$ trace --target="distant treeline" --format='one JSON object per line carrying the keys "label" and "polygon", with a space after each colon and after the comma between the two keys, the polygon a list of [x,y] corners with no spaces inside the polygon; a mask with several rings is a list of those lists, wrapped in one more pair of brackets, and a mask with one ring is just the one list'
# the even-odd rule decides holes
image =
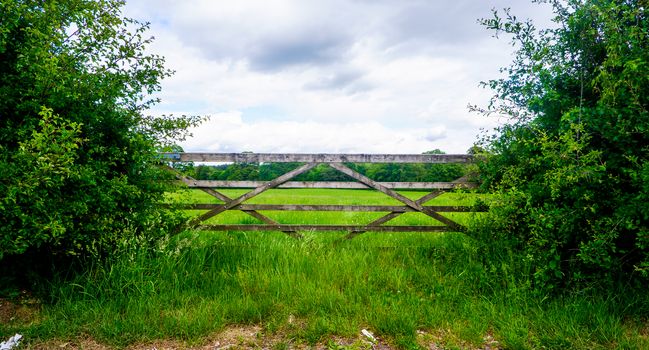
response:
{"label": "distant treeline", "polygon": [[[388,163],[384,164],[368,163],[346,164],[351,168],[377,181],[385,182],[416,181],[452,181],[466,174],[466,166],[459,164],[398,164]],[[298,167],[300,163],[243,163],[239,164],[187,166],[183,172],[187,175],[199,180],[271,180]],[[308,172],[295,177],[294,181],[356,181],[350,177],[322,163]]]}
{"label": "distant treeline", "polygon": [[[416,181],[427,182],[439,181],[444,182],[452,181],[465,175],[467,171],[467,166],[463,164],[405,164],[383,163],[349,163],[349,167],[377,181],[386,182]],[[298,167],[301,163],[236,163],[234,164],[212,165],[184,165],[182,171],[187,175],[199,180],[271,180]],[[322,163],[309,171],[294,178],[295,181],[354,181],[352,178]]]}

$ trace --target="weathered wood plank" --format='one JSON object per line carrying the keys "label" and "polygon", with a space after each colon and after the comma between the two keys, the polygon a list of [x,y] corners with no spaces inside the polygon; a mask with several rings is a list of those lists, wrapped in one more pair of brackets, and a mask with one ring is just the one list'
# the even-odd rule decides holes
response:
{"label": "weathered wood plank", "polygon": [[427,194],[416,200],[416,203],[422,205],[427,202],[443,194],[445,192],[443,191],[438,190]]}
{"label": "weathered wood plank", "polygon": [[[245,213],[267,224],[279,224],[279,223],[252,209],[244,210],[246,209],[240,209]],[[211,188],[201,188],[202,191],[226,203],[230,203],[233,199],[222,193],[215,190]],[[177,174],[177,178],[186,183],[197,180],[190,177]],[[302,238],[302,235],[295,231],[285,231],[283,232],[295,238]],[[209,205],[212,207],[208,209],[215,209],[219,206],[223,206],[223,204],[218,204],[216,205]]]}
{"label": "weathered wood plank", "polygon": [[475,178],[479,175],[475,172],[471,172],[451,182],[456,183],[467,183],[471,182],[470,180]]}
{"label": "weathered wood plank", "polygon": [[207,231],[283,231],[287,230],[306,231],[364,231],[387,232],[438,232],[449,231],[449,226],[380,226],[336,225],[255,225],[231,224],[233,225],[204,225],[196,226],[195,229]]}
{"label": "weathered wood plank", "polygon": [[[411,189],[415,190],[419,189],[423,190],[440,189],[471,188],[477,187],[476,183],[456,182],[377,182],[383,186],[392,189]],[[371,187],[359,182],[350,182],[318,181],[314,182],[308,181],[288,181],[276,187],[285,189],[310,188],[337,189],[367,189]],[[236,181],[214,180],[190,180],[185,179],[181,180],[191,188],[256,188],[268,182],[266,181]]]}
{"label": "weathered wood plank", "polygon": [[369,227],[379,226],[401,215],[404,212],[391,212],[367,224],[366,226]]}
{"label": "weathered wood plank", "polygon": [[[275,225],[280,223],[275,221],[260,213],[253,209],[240,209],[245,213],[267,224]],[[218,198],[227,203],[233,200],[227,196],[219,192],[212,189],[201,189],[204,191],[213,195]],[[302,238],[302,235],[295,231],[285,231],[283,232],[295,238]]]}
{"label": "weathered wood plank", "polygon": [[232,200],[231,198],[223,194],[222,193],[211,188],[200,188],[202,191],[226,203]]}
{"label": "weathered wood plank", "polygon": [[[242,210],[249,215],[254,217],[267,224],[268,225],[281,225],[281,224],[269,218],[268,217],[253,210]],[[282,230],[282,232],[283,232],[290,236],[294,238],[304,238],[301,234],[294,230]]]}
{"label": "weathered wood plank", "polygon": [[383,186],[378,183],[340,163],[330,163],[329,166],[345,174],[374,188],[420,212],[424,213],[447,225],[454,230],[461,230],[461,225],[431,210],[426,209],[416,202],[390,189]]}
{"label": "weathered wood plank", "polygon": [[[366,227],[376,227],[381,225],[401,215],[403,213],[401,212],[391,212],[373,221],[366,225]],[[349,240],[350,239],[354,238],[354,237],[366,232],[367,231],[359,230],[353,230],[344,238]]]}
{"label": "weathered wood plank", "polygon": [[[407,206],[364,205],[322,205],[264,204],[241,204],[230,209],[246,211],[250,210],[261,211],[328,211],[367,212],[398,212],[402,213],[409,212],[416,212],[416,210]],[[472,207],[466,206],[425,206],[423,207],[438,212],[473,212]],[[225,204],[198,203],[200,204],[179,204],[174,206],[180,209],[197,210],[211,210],[222,206]]]}
{"label": "weathered wood plank", "polygon": [[316,163],[308,163],[280,176],[269,182],[265,183],[251,191],[248,192],[225,204],[221,207],[213,209],[193,220],[191,224],[195,225],[212,217],[222,212],[238,205],[245,201],[250,199],[262,193],[267,190],[275,187],[289,180],[294,177],[311,169],[317,165]]}
{"label": "weathered wood plank", "polygon": [[191,161],[198,162],[224,162],[247,163],[284,162],[327,163],[343,163],[347,162],[356,163],[469,163],[474,160],[474,156],[465,154],[299,154],[295,153],[291,154],[259,153],[160,153],[161,157],[165,160],[187,162]]}

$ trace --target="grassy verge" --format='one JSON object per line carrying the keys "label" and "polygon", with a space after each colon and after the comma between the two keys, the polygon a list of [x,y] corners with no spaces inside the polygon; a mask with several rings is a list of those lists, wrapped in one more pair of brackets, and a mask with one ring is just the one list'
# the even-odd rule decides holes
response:
{"label": "grassy verge", "polygon": [[426,234],[416,233],[364,234],[350,241],[338,241],[343,233],[306,233],[304,240],[296,240],[277,232],[186,232],[165,243],[154,255],[131,252],[109,266],[99,266],[70,281],[55,282],[51,287],[52,299],[31,322],[7,322],[0,325],[0,336],[5,337],[19,331],[32,340],[65,339],[87,334],[101,342],[119,347],[159,339],[176,338],[195,345],[229,324],[259,324],[269,333],[281,334],[292,341],[308,344],[322,343],[332,335],[352,338],[364,327],[401,348],[418,347],[417,334],[430,335],[430,341],[448,348],[480,348],[493,339],[503,348],[649,348],[646,322],[632,311],[647,304],[647,296],[628,293],[610,297],[604,293],[571,295],[545,300],[523,289],[501,288],[499,281],[490,281],[472,240],[460,233]]}

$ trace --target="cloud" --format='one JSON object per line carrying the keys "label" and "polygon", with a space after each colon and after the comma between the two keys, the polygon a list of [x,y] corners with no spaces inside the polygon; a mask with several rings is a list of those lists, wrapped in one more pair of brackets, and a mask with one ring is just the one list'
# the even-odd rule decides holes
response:
{"label": "cloud", "polygon": [[278,71],[290,66],[313,65],[328,65],[340,61],[343,57],[348,45],[343,38],[338,37],[321,33],[309,35],[302,33],[298,35],[284,37],[280,39],[276,38],[270,39],[251,49],[247,56],[252,68],[265,71]]}
{"label": "cloud", "polygon": [[393,130],[378,123],[326,123],[309,121],[299,122],[244,122],[241,112],[233,111],[213,115],[210,120],[200,127],[192,130],[193,138],[182,145],[186,151],[237,152],[249,151],[260,152],[327,153],[420,153],[437,147],[436,142],[445,136],[447,130],[442,126],[425,130],[415,129]]}
{"label": "cloud", "polygon": [[[251,68],[263,71],[275,71],[302,66],[314,66],[325,65],[343,59],[354,38],[352,29],[345,22],[349,20],[344,14],[337,13],[336,7],[313,1],[279,0],[264,2],[246,0],[230,1],[218,1],[199,0],[190,2],[170,2],[167,9],[168,25],[171,30],[177,33],[183,45],[198,48],[202,55],[211,60],[225,62],[246,61]],[[149,2],[140,0],[140,4]],[[155,11],[161,11],[158,5]]]}
{"label": "cloud", "polygon": [[409,50],[404,54],[416,54],[446,47],[455,47],[475,44],[485,37],[485,32],[476,22],[479,17],[489,17],[491,8],[513,7],[515,12],[525,17],[538,17],[547,21],[547,14],[537,10],[540,6],[501,0],[482,1],[468,0],[442,1],[417,0],[369,1],[339,0],[322,1],[310,0],[277,0],[269,1],[247,0],[229,1],[195,0],[190,2],[165,0],[133,0],[128,2],[130,12],[157,21],[177,34],[183,45],[197,48],[206,57],[213,60],[234,62],[244,60],[254,69],[275,70],[304,65],[319,66],[343,60],[354,45],[369,38],[380,44],[379,52],[402,46]]}
{"label": "cloud", "polygon": [[345,67],[338,70],[332,70],[330,74],[320,76],[314,81],[308,82],[303,86],[308,90],[342,90],[358,92],[368,90],[372,88],[372,85],[367,82],[361,81],[367,72],[364,71]]}
{"label": "cloud", "polygon": [[422,2],[404,2],[402,7],[398,9],[394,15],[390,17],[390,26],[389,31],[385,33],[386,38],[386,45],[394,45],[402,42],[417,41],[422,49],[426,49],[431,46],[448,45],[461,45],[478,41],[480,28],[475,24],[477,16],[488,14],[489,9],[487,2],[481,1],[476,2],[456,1],[424,1]]}
{"label": "cloud", "polygon": [[[491,128],[499,122],[467,112],[468,103],[485,105],[491,93],[478,87],[478,82],[499,77],[498,69],[511,61],[511,48],[506,41],[497,41],[475,22],[478,17],[489,16],[491,7],[501,8],[508,5],[506,0],[479,1],[471,0],[440,1],[418,0],[328,0],[219,1],[129,0],[126,5],[127,15],[152,22],[151,28],[156,38],[151,50],[166,57],[168,66],[177,73],[163,82],[162,102],[149,113],[212,114],[220,121],[202,126],[185,145],[192,149],[266,152],[283,150],[325,152],[356,150],[362,152],[418,153],[436,148],[451,152],[465,152],[474,141],[481,128]],[[549,15],[536,5],[516,1],[512,5],[514,12],[548,21]]]}

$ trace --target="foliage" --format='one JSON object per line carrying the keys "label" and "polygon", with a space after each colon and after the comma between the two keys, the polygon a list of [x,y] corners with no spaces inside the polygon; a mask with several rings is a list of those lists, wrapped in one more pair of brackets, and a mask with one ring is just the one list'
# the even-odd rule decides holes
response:
{"label": "foliage", "polygon": [[[102,257],[110,253],[119,242],[136,237],[151,240],[164,233],[169,215],[159,211],[155,204],[162,196],[165,187],[156,180],[166,175],[156,168],[155,149],[165,143],[183,136],[183,130],[196,122],[196,118],[165,116],[158,118],[144,116],[143,112],[158,100],[148,97],[160,89],[159,81],[171,73],[163,67],[163,58],[144,52],[151,39],[144,37],[147,25],[122,17],[120,11],[123,1],[111,0],[94,1],[82,0],[45,1],[25,0],[1,0],[0,6],[0,162],[0,265],[11,272],[20,266],[48,265],[67,257]],[[31,264],[21,264],[28,258]]]}
{"label": "foliage", "polygon": [[501,205],[493,208],[490,216],[474,234],[482,239],[488,239],[498,249],[513,253],[534,277],[536,287],[543,290],[584,283],[610,284],[621,280],[639,283],[647,277],[649,270],[649,185],[649,96],[645,93],[649,88],[649,17],[641,1],[549,1],[554,10],[556,27],[538,31],[530,21],[519,21],[506,10],[504,19],[496,11],[493,18],[481,20],[486,27],[512,36],[512,44],[518,47],[513,64],[502,70],[508,77],[483,83],[496,92],[489,107],[480,111],[486,114],[504,114],[511,117],[511,123],[501,128],[498,134],[484,139],[482,145],[492,155],[480,166],[485,185],[501,194]]}
{"label": "foliage", "polygon": [[[287,340],[290,348],[320,345],[328,339],[358,339],[361,329],[367,329],[392,348],[499,349],[646,349],[649,345],[646,335],[646,323],[636,317],[649,306],[643,294],[624,294],[614,297],[578,293],[559,299],[542,301],[529,292],[516,294],[492,292],[482,264],[476,257],[474,241],[460,233],[429,234],[423,233],[366,233],[351,240],[344,240],[341,232],[304,232],[305,239],[295,240],[280,232],[183,232],[161,247],[155,255],[138,252],[107,267],[100,266],[74,278],[74,283],[54,281],[49,289],[56,301],[31,318],[0,323],[0,338],[5,339],[16,333],[25,334],[27,348],[42,348],[61,339],[89,338],[103,345],[118,348],[151,348],[153,343],[186,348],[213,345],[223,330],[236,342],[237,330],[246,325],[262,325],[257,339],[239,344],[248,347],[271,347],[263,338]],[[355,201],[354,190],[336,198],[343,202]],[[331,195],[323,191],[325,200]]]}

